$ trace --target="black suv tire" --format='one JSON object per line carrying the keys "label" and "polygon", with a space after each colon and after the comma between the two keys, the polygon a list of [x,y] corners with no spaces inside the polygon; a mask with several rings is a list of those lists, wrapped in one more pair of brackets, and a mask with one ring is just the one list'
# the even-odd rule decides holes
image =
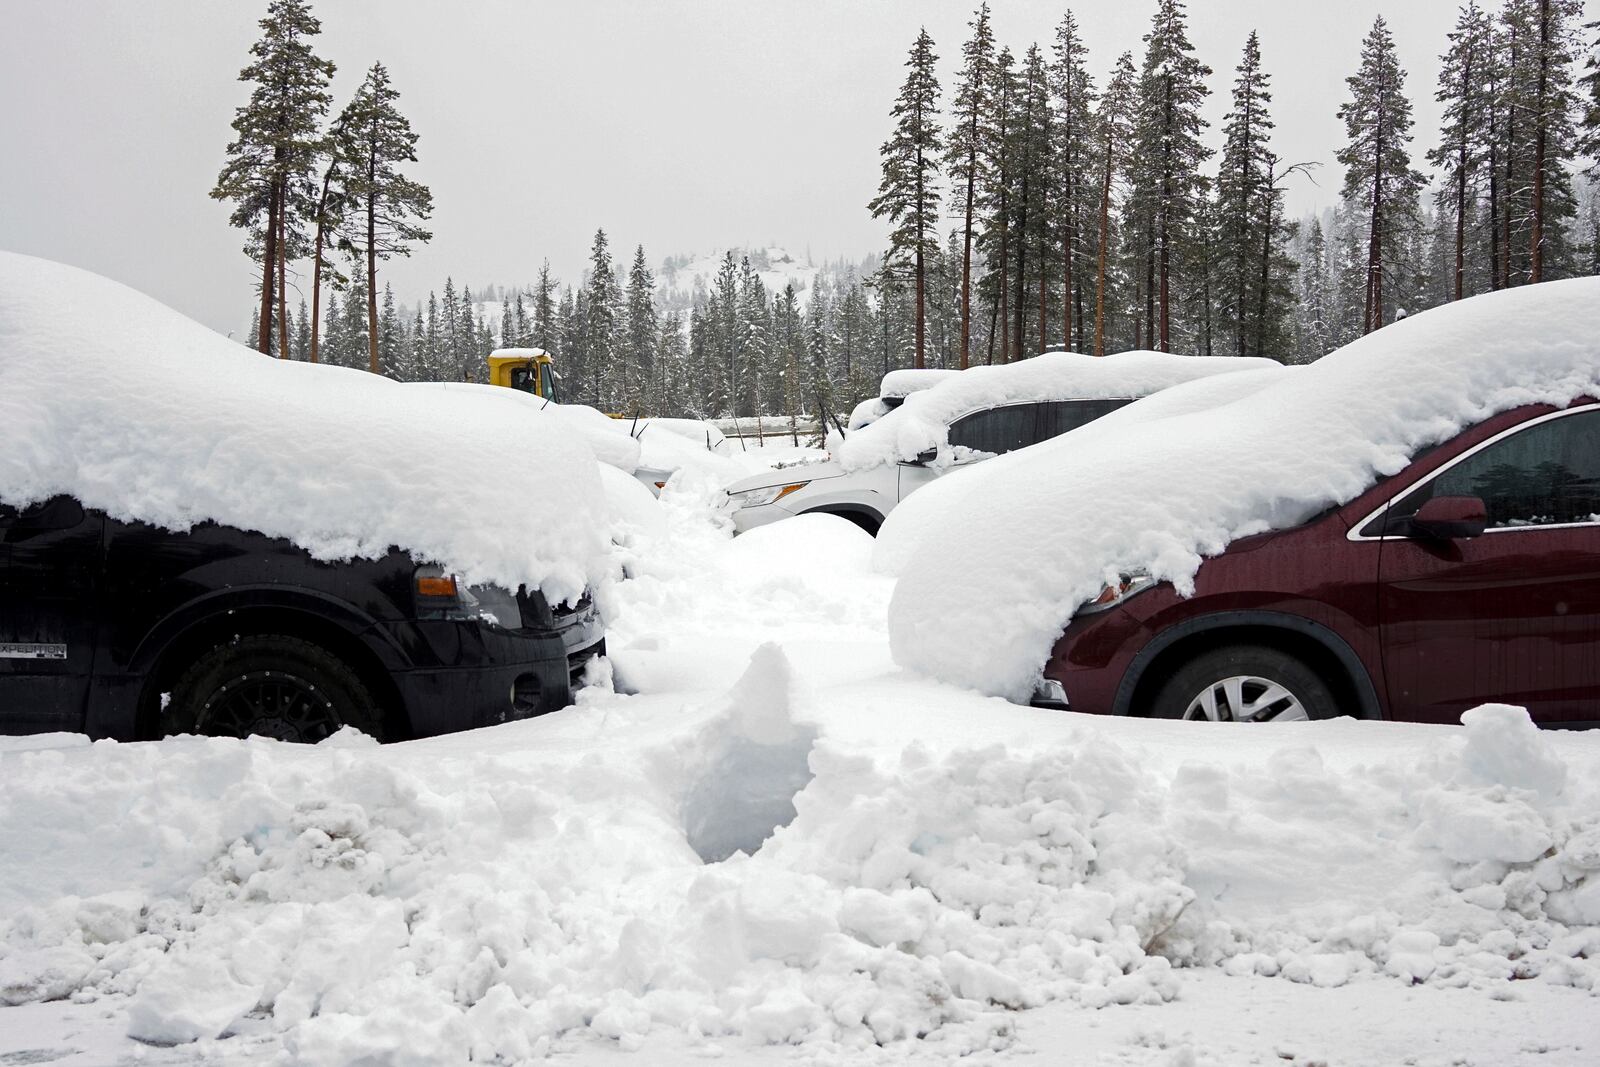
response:
{"label": "black suv tire", "polygon": [[[1178,668],[1158,691],[1151,708],[1151,717],[1186,719],[1189,706],[1206,691],[1228,679],[1245,678],[1254,681],[1241,687],[1246,700],[1265,695],[1261,682],[1274,683],[1288,692],[1310,719],[1328,719],[1340,713],[1330,687],[1317,673],[1300,659],[1274,648],[1255,645],[1229,645],[1201,653]],[[1269,713],[1265,719],[1243,721],[1269,721],[1277,716]]]}
{"label": "black suv tire", "polygon": [[178,680],[160,717],[161,733],[167,736],[187,733],[242,737],[253,733],[293,742],[316,743],[346,724],[384,741],[384,716],[367,686],[347,664],[321,647],[301,639],[278,635],[251,635],[217,647],[199,658]]}

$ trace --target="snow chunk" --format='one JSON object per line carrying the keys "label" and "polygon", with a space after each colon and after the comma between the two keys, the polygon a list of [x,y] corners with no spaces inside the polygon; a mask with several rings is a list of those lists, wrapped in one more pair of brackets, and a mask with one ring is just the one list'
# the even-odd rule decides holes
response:
{"label": "snow chunk", "polygon": [[122,285],[58,263],[0,252],[0,499],[22,505],[64,492],[115,517],[181,531],[210,520],[289,539],[322,560],[383,556],[394,545],[455,570],[470,581],[541,587],[555,601],[574,598],[606,572],[605,505],[591,448],[544,420],[532,418],[512,390],[420,390],[356,370],[264,358]]}
{"label": "snow chunk", "polygon": [[[896,661],[954,683],[1020,701],[1030,695],[1051,646],[1076,609],[1118,576],[1144,571],[1187,592],[1202,561],[1242,535],[1291,527],[1399,472],[1415,454],[1500,411],[1535,403],[1559,405],[1600,392],[1600,279],[1572,279],[1488,294],[1414,315],[1221,405],[1152,420],[1133,414],[1150,401],[1141,401],[1084,429],[977,467],[928,505],[910,558],[896,563],[902,575],[890,606],[890,640]],[[926,434],[894,432],[896,416],[936,402],[943,385],[908,399],[903,408],[856,435],[859,460],[888,457],[929,442]]]}
{"label": "snow chunk", "polygon": [[220,1037],[257,1004],[262,990],[236,981],[223,961],[210,955],[192,954],[164,964],[142,982],[128,1009],[128,1036],[155,1045],[172,1045]]}

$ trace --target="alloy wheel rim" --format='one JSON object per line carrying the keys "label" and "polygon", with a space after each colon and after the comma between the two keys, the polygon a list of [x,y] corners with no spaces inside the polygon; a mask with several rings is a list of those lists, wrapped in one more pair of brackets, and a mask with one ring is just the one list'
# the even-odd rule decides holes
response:
{"label": "alloy wheel rim", "polygon": [[1309,720],[1310,716],[1297,696],[1279,682],[1258,676],[1238,675],[1214,681],[1194,697],[1187,706],[1183,718],[1219,722],[1248,722],[1253,723]]}
{"label": "alloy wheel rim", "polygon": [[218,736],[247,737],[253,734],[299,742],[317,742],[332,734],[341,724],[331,699],[309,680],[288,672],[267,670],[249,672],[229,679],[212,694],[201,710],[196,724],[198,732]]}

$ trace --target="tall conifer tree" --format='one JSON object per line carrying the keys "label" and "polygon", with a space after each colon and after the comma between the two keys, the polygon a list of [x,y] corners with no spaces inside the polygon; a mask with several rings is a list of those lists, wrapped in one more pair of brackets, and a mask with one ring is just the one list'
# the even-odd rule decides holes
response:
{"label": "tall conifer tree", "polygon": [[415,145],[418,138],[396,106],[398,94],[391,85],[386,67],[374,62],[358,92],[339,117],[337,151],[345,161],[344,192],[353,210],[359,214],[362,224],[353,228],[350,238],[353,251],[365,258],[369,348],[368,370],[380,373],[377,288],[377,263],[394,255],[409,256],[411,243],[431,240],[431,234],[420,225],[432,212],[432,196],[427,187],[401,174],[398,165],[416,161]]}
{"label": "tall conifer tree", "polygon": [[930,248],[938,248],[939,196],[937,186],[942,143],[938,112],[939,86],[935,71],[937,59],[931,38],[923,28],[912,47],[905,66],[910,70],[892,112],[896,128],[882,147],[882,178],[877,196],[868,204],[874,218],[887,217],[894,226],[890,236],[891,261],[896,269],[909,270],[914,282],[916,310],[915,337],[915,367],[924,367],[926,262]]}
{"label": "tall conifer tree", "polygon": [[972,314],[972,256],[978,192],[982,177],[981,166],[984,130],[994,78],[994,43],[988,3],[983,2],[969,24],[973,33],[962,49],[963,64],[952,105],[952,126],[946,148],[946,166],[960,210],[962,243],[960,295],[960,330],[959,369],[969,367]]}
{"label": "tall conifer tree", "polygon": [[[248,232],[245,253],[259,260],[262,268],[256,346],[262,353],[270,350],[274,306],[284,307],[281,291],[285,262],[303,254],[304,237],[302,225],[312,193],[312,176],[321,144],[320,124],[332,100],[326,89],[336,67],[313,52],[310,41],[322,28],[305,0],[270,0],[266,16],[259,23],[264,35],[251,47],[252,62],[241,71],[239,80],[255,84],[248,103],[236,111],[232,124],[236,138],[226,147],[227,159],[209,196],[236,204],[229,223]],[[280,355],[288,356],[286,313],[280,313]]]}
{"label": "tall conifer tree", "polygon": [[1338,110],[1351,140],[1337,155],[1346,170],[1343,194],[1348,207],[1365,215],[1367,229],[1361,334],[1369,333],[1385,324],[1385,279],[1395,274],[1403,261],[1406,243],[1416,224],[1417,199],[1423,181],[1412,167],[1408,148],[1412,127],[1411,104],[1404,90],[1404,71],[1400,68],[1392,36],[1383,17],[1379,16],[1363,42],[1361,66],[1356,74],[1347,79],[1352,99]]}

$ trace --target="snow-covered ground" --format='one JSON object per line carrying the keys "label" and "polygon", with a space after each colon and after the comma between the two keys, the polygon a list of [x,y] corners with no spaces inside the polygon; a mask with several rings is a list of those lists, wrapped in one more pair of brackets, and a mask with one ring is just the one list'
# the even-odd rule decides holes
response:
{"label": "snow-covered ground", "polygon": [[1594,1065],[1600,1047],[1600,736],[1539,733],[1512,709],[1479,709],[1463,729],[1351,721],[1245,726],[1102,719],[1028,709],[910,674],[891,662],[884,618],[894,582],[870,568],[872,541],[845,521],[809,515],[732,540],[710,517],[711,482],[684,478],[662,494],[663,528],[627,540],[629,580],[606,590],[615,691],[603,678],[573,708],[531,722],[382,748],[345,734],[314,748],[204,738],[125,746],[60,736],[0,742],[0,1005],[0,1063],[521,1063],[873,1063],[1012,1060],[1114,1065]]}

